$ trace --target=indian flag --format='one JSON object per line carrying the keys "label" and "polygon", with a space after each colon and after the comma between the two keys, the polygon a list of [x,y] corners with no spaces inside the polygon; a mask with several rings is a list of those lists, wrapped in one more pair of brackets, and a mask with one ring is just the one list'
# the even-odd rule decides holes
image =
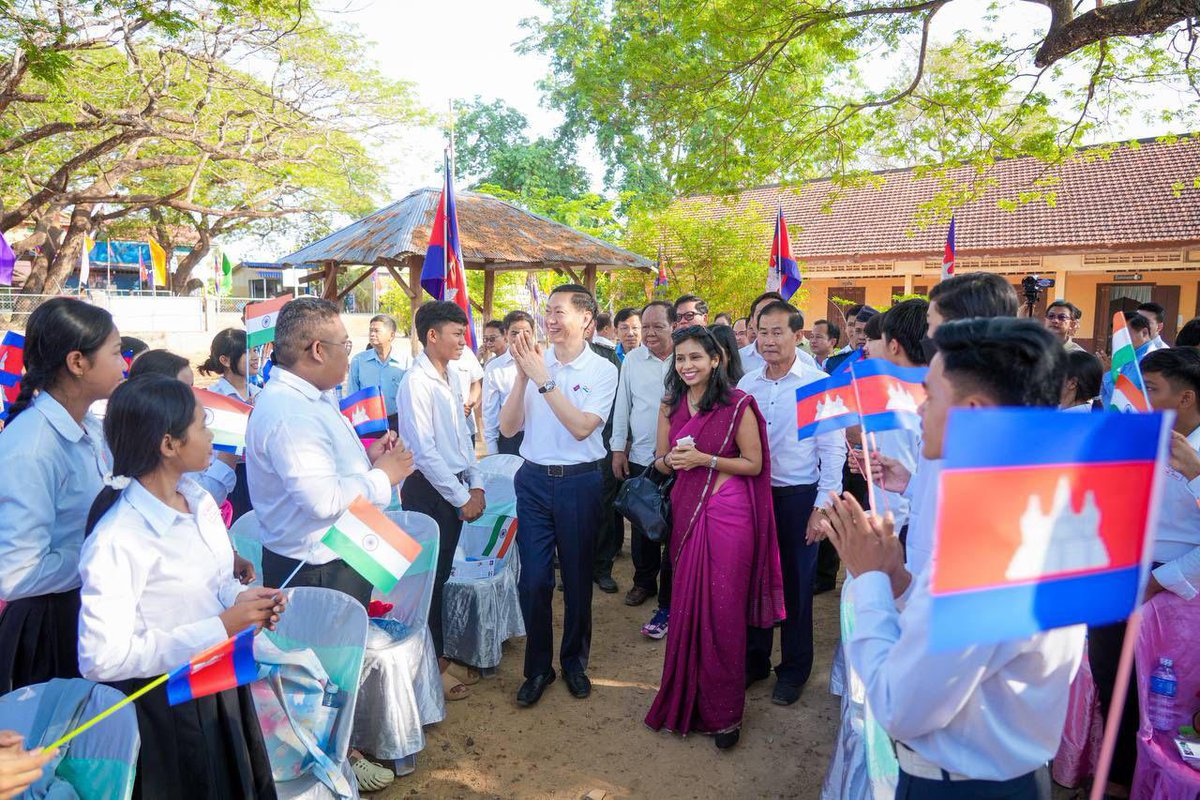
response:
{"label": "indian flag", "polygon": [[245,449],[247,424],[251,406],[236,399],[206,389],[194,388],[193,390],[200,404],[205,408],[207,427],[213,434],[213,447],[218,450],[240,454]]}
{"label": "indian flag", "polygon": [[259,303],[248,304],[245,309],[246,313],[247,347],[257,347],[270,343],[274,340],[276,319],[279,312],[285,304],[292,300],[293,297],[291,293]]}
{"label": "indian flag", "polygon": [[1123,412],[1148,412],[1150,407],[1136,354],[1123,313],[1116,312],[1113,319],[1112,360],[1110,372],[1113,382],[1113,391],[1109,405],[1111,410]]}
{"label": "indian flag", "polygon": [[360,495],[324,535],[321,541],[382,592],[389,593],[422,552],[422,546],[392,521],[382,512]]}

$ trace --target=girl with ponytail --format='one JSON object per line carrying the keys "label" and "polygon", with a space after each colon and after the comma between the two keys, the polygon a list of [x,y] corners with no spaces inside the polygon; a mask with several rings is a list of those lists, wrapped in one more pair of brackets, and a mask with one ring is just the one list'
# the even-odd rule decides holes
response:
{"label": "girl with ponytail", "polygon": [[25,373],[0,439],[0,599],[9,601],[0,615],[0,693],[57,677],[78,677],[77,651],[79,596],[79,556],[87,513],[111,468],[99,421],[87,411],[94,402],[107,398],[121,380],[124,367],[119,334],[108,311],[72,298],[58,297],[45,302],[28,317],[24,355]]}
{"label": "girl with ponytail", "polygon": [[261,388],[248,381],[257,373],[257,363],[248,356],[246,331],[240,329],[229,328],[221,331],[212,340],[209,357],[198,369],[203,375],[221,375],[220,380],[209,388],[214,392],[237,399],[243,402],[252,403],[254,397]]}
{"label": "girl with ponytail", "polygon": [[[213,499],[189,474],[203,470],[211,458],[213,437],[206,424],[206,413],[189,387],[173,377],[148,374],[131,378],[113,393],[103,427],[112,450],[114,479],[96,498],[89,514],[80,563],[82,600],[78,626],[80,671],[85,678],[109,683],[127,693],[249,627],[273,626],[286,606],[283,594],[275,589],[242,587],[233,576],[233,550]],[[164,685],[142,697],[135,706],[141,740],[134,797],[209,800],[276,797],[272,773],[247,685],[170,706]]]}

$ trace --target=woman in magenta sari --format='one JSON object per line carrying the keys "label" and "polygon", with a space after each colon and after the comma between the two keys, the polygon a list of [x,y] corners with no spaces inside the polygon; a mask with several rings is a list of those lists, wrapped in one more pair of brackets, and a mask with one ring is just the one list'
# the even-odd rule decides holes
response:
{"label": "woman in magenta sari", "polygon": [[674,368],[667,376],[667,394],[659,422],[656,467],[665,474],[674,473],[670,554],[674,570],[674,590],[661,687],[645,720],[651,729],[714,734],[717,748],[728,749],[738,742],[744,707],[746,626],[771,627],[784,617],[782,586],[770,487],[769,456],[765,423],[752,397],[732,387],[720,347],[707,329],[693,325],[674,333]]}

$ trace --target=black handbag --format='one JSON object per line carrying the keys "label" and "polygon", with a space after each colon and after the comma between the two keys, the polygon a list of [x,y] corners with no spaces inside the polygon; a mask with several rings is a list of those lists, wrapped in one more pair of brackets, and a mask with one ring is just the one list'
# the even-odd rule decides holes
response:
{"label": "black handbag", "polygon": [[671,526],[670,491],[674,481],[673,475],[657,481],[653,475],[656,471],[652,463],[639,475],[626,479],[622,485],[615,499],[614,506],[620,514],[642,530],[647,538],[654,542],[662,542],[668,539]]}

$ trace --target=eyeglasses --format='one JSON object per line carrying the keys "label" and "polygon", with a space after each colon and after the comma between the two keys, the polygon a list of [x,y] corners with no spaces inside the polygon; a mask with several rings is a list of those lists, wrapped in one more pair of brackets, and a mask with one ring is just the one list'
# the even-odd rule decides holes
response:
{"label": "eyeglasses", "polygon": [[331,347],[342,347],[348,356],[353,350],[353,341],[348,339],[342,342],[338,342],[326,340],[317,340],[313,343],[313,347],[317,343],[325,344]]}
{"label": "eyeglasses", "polygon": [[677,314],[677,319],[684,322],[690,322],[699,317],[705,316],[699,312],[690,311],[688,312],[682,312]]}
{"label": "eyeglasses", "polygon": [[1073,320],[1073,316],[1069,314],[1055,314],[1049,313],[1045,315],[1045,319],[1062,322],[1069,322]]}
{"label": "eyeglasses", "polygon": [[500,340],[502,337],[498,335],[485,335],[482,342],[490,344]]}

